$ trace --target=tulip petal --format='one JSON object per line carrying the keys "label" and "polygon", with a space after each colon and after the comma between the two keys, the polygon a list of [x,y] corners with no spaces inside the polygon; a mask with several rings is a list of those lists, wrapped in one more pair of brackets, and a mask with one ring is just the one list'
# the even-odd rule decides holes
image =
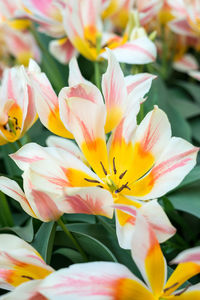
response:
{"label": "tulip petal", "polygon": [[105,216],[111,218],[112,218],[113,212],[112,203],[113,205],[113,199],[112,194],[108,191],[104,189],[102,189],[98,187],[85,187],[87,188],[81,187],[83,188],[65,188],[64,193],[64,200],[59,203],[59,207],[63,212],[68,213],[79,213],[99,215]]}
{"label": "tulip petal", "polygon": [[37,290],[42,281],[43,280],[32,280],[21,284],[12,291],[0,297],[1,300],[11,300],[15,299],[26,300],[37,300],[48,300],[47,298],[40,294],[39,293]]}
{"label": "tulip petal", "polygon": [[163,209],[156,200],[151,200],[151,201],[141,206],[140,212],[147,220],[154,232],[159,242],[160,243],[164,242],[173,236],[176,232],[176,230],[172,225],[168,218]]}
{"label": "tulip petal", "polygon": [[70,299],[84,300],[89,299],[95,300],[99,299],[103,300],[112,299],[124,299],[128,300],[130,299],[139,300],[143,299],[148,300],[153,300],[154,298],[142,282],[135,277],[126,267],[117,263],[105,262],[93,262],[91,263],[77,264],[65,269],[62,269],[47,277],[42,283],[38,291],[48,298],[54,300],[59,298],[59,300]]}
{"label": "tulip petal", "polygon": [[23,208],[26,213],[33,217],[35,217],[35,214],[30,205],[26,197],[26,196],[20,187],[15,181],[5,177],[1,176],[0,179],[0,190],[7,195],[15,200],[20,203],[21,207]]}
{"label": "tulip petal", "polygon": [[180,184],[183,179],[191,170],[195,166],[196,162],[196,157],[199,149],[181,138],[177,138],[173,137],[168,143],[168,145],[150,172],[144,177],[132,185],[132,188],[134,192],[134,196],[140,199],[146,200],[160,197]]}
{"label": "tulip petal", "polygon": [[77,85],[81,83],[87,84],[89,85],[93,85],[90,81],[86,80],[82,75],[79,68],[77,61],[75,57],[74,57],[70,60],[69,65],[69,76],[68,80],[69,86],[72,86]]}
{"label": "tulip petal", "polygon": [[[61,199],[62,195],[62,191],[49,189],[50,183],[47,187],[46,181],[41,179],[31,168],[30,168],[25,171],[23,175],[24,183],[24,190],[28,200],[35,214],[35,217],[39,219],[44,222],[48,222],[53,220],[57,220],[63,213],[58,209],[58,205],[57,202]],[[39,186],[40,184],[42,187],[41,189]],[[37,182],[40,181],[39,183]]]}
{"label": "tulip petal", "polygon": [[175,292],[174,295],[170,295],[170,299],[175,300],[199,300],[200,298],[200,285],[199,283],[195,285],[186,289],[184,288]]}
{"label": "tulip petal", "polygon": [[172,293],[174,291],[186,281],[197,274],[200,273],[200,247],[196,247],[194,248],[188,249],[184,251],[182,251],[179,255],[175,257],[171,263],[175,264],[179,264],[168,280],[164,290],[164,295],[168,295]]}
{"label": "tulip petal", "polygon": [[31,61],[31,65],[29,69],[29,76],[34,89],[36,107],[40,120],[45,127],[54,133],[60,136],[69,138],[73,138],[72,134],[65,128],[60,118],[58,99],[46,75],[38,70],[37,66],[33,68],[33,64],[37,64],[33,61]]}
{"label": "tulip petal", "polygon": [[106,107],[107,113],[107,117],[105,127],[105,132],[109,132],[115,128],[122,118],[123,114],[125,110],[127,99],[127,92],[125,84],[124,76],[119,64],[116,60],[111,50],[107,49],[108,57],[108,65],[106,73],[102,77],[102,88],[105,100]]}
{"label": "tulip petal", "polygon": [[145,218],[138,213],[135,228],[132,239],[132,256],[142,275],[145,280],[151,289],[155,297],[159,297],[161,295],[166,278],[166,263],[159,244],[153,231],[151,227],[148,223]]}
{"label": "tulip petal", "polygon": [[49,136],[46,141],[47,146],[62,149],[68,152],[84,162],[85,162],[85,159],[82,153],[79,148],[73,141],[59,137],[55,136],[51,135],[53,136]]}
{"label": "tulip petal", "polygon": [[[180,263],[170,277],[167,282],[164,288],[164,294],[162,295],[167,296],[172,294],[170,293],[172,293],[186,281],[192,277],[200,273],[200,267],[198,264],[191,262],[186,262],[184,263]],[[194,298],[189,298],[192,299]]]}
{"label": "tulip petal", "polygon": [[127,91],[130,97],[134,99],[135,98],[139,99],[139,100],[143,99],[150,89],[151,88],[152,80],[156,78],[156,76],[151,74],[145,73],[141,73],[139,74],[126,76],[125,79],[125,80]]}
{"label": "tulip petal", "polygon": [[[151,41],[146,37],[142,37],[130,42],[127,42],[123,44],[122,45],[112,49],[112,51],[118,61],[120,62],[132,64],[144,64],[149,63],[156,60],[156,48],[153,42]],[[100,56],[107,59],[108,56],[106,52],[103,52]]]}
{"label": "tulip petal", "polygon": [[171,263],[176,264],[187,262],[193,262],[200,265],[200,247],[193,247],[195,248],[188,249],[184,251],[183,251],[176,256]]}
{"label": "tulip petal", "polygon": [[189,54],[187,54],[183,56],[179,59],[174,61],[176,62],[173,63],[173,68],[178,71],[182,72],[186,72],[199,69],[198,68],[198,62],[195,57]]}
{"label": "tulip petal", "polygon": [[[165,113],[161,110],[156,107],[155,106],[154,110],[148,113],[136,130],[133,138],[133,142],[129,142],[128,147],[126,146],[124,151],[122,147],[123,143],[121,142],[117,142],[117,138],[114,139],[111,146],[111,150],[115,153],[111,154],[116,156],[116,168],[118,171],[119,175],[126,170],[127,170],[126,174],[123,177],[121,185],[127,182],[131,190],[125,189],[122,194],[128,195],[132,195],[137,198],[138,194],[136,194],[137,190],[137,186],[142,180],[138,180],[143,176],[151,169],[155,162],[160,156],[164,147],[166,147],[170,139],[171,135],[171,131],[170,124]],[[151,187],[147,185],[142,187],[142,191],[144,194],[149,192]],[[119,169],[119,161],[121,169]]]}
{"label": "tulip petal", "polygon": [[157,200],[153,200],[147,203],[143,203],[134,199],[132,200],[128,198],[124,197],[120,195],[118,200],[115,201],[114,208],[116,208],[116,224],[118,240],[121,247],[125,249],[131,249],[132,238],[133,232],[135,229],[135,224],[137,216],[138,209],[140,213],[144,216],[154,232],[160,244],[161,243],[167,240],[175,234],[176,230],[171,224],[167,216],[161,206],[157,202]]}
{"label": "tulip petal", "polygon": [[77,51],[76,50],[73,46],[68,38],[61,38],[63,39],[55,40],[51,41],[49,44],[49,51],[60,63],[67,64],[70,60],[72,57],[77,55]]}
{"label": "tulip petal", "polygon": [[[102,105],[95,103],[91,100],[86,98],[80,98],[72,97],[67,99],[68,93],[71,89],[63,88],[59,95],[60,106],[61,116],[63,122],[67,122],[78,144],[87,160],[96,173],[100,178],[105,177],[105,170],[108,170],[107,148],[106,147],[104,128],[105,123],[106,113],[104,105]],[[92,87],[86,86],[87,90]]]}
{"label": "tulip petal", "polygon": [[168,25],[172,31],[180,35],[182,35],[190,37],[195,37],[195,35],[194,33],[189,25],[189,24],[186,18],[179,18],[181,19],[176,19],[168,23]]}
{"label": "tulip petal", "polygon": [[9,234],[1,234],[0,237],[0,285],[7,285],[8,288],[15,287],[21,284],[21,283],[35,279],[41,279],[45,277],[51,273],[53,269],[45,263],[37,251],[31,246],[27,243],[21,239],[13,235]]}
{"label": "tulip petal", "polygon": [[66,8],[64,12],[64,27],[67,35],[76,49],[85,57],[92,60],[96,60],[98,56],[97,43],[98,38],[100,35],[100,28],[98,28],[100,23],[100,11],[101,5],[100,7],[101,1],[99,0],[94,2],[91,0],[87,1],[83,0],[84,1],[73,0],[69,0],[66,4]]}

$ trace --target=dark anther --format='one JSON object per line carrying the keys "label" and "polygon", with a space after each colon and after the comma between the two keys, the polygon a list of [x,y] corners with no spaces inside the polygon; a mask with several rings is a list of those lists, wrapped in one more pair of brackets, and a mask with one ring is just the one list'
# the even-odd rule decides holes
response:
{"label": "dark anther", "polygon": [[16,125],[16,130],[19,130],[17,129],[21,130],[21,127],[17,126]]}
{"label": "dark anther", "polygon": [[119,177],[119,179],[122,179],[123,178],[127,171],[126,169]]}
{"label": "dark anther", "polygon": [[34,280],[35,279],[29,276],[23,275],[20,277],[25,278],[30,280]]}
{"label": "dark anther", "polygon": [[113,169],[115,175],[117,172],[115,162],[115,157],[113,157]]}
{"label": "dark anther", "polygon": [[16,117],[13,117],[13,118],[15,121],[16,125],[18,125],[18,121]]}
{"label": "dark anther", "polygon": [[91,40],[87,39],[86,41],[88,42],[90,48],[96,48],[96,44],[94,44]]}
{"label": "dark anther", "polygon": [[175,283],[169,287],[164,289],[163,292],[164,290],[164,294],[166,292],[177,285],[178,285],[178,282]]}
{"label": "dark anther", "polygon": [[126,188],[127,189],[131,190],[128,186],[128,181],[126,184],[122,185],[119,189],[115,190],[115,193],[119,193],[120,192],[124,189]]}
{"label": "dark anther", "polygon": [[92,183],[101,183],[97,180],[96,180],[84,178],[84,180],[85,180]]}
{"label": "dark anther", "polygon": [[7,129],[6,125],[3,125],[3,127],[6,131]]}
{"label": "dark anther", "polygon": [[191,285],[192,284],[188,284],[184,289],[179,292],[175,294],[175,296],[179,296],[183,294],[184,292],[188,290],[188,289]]}
{"label": "dark anther", "polygon": [[102,185],[98,185],[95,187],[103,188],[103,186]]}
{"label": "dark anther", "polygon": [[103,164],[100,160],[100,163],[102,167],[104,174],[107,175],[108,174],[104,166],[103,165]]}

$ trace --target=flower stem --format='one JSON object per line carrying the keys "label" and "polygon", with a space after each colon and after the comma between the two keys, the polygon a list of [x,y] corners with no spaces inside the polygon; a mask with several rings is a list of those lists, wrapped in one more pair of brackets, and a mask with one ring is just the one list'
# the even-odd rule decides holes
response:
{"label": "flower stem", "polygon": [[86,261],[87,263],[88,259],[86,255],[82,249],[79,244],[74,237],[71,232],[67,229],[66,224],[65,225],[61,218],[57,220],[58,225],[59,225],[68,237],[70,238],[74,245],[82,256],[85,262]]}
{"label": "flower stem", "polygon": [[99,62],[97,61],[94,62],[95,76],[95,83],[99,90],[101,90],[101,84],[100,73]]}

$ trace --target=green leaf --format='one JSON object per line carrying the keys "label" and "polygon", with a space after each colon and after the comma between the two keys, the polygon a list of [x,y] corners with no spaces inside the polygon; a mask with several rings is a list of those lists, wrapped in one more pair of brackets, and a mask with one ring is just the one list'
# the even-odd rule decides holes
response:
{"label": "green leaf", "polygon": [[33,227],[32,218],[30,218],[26,224],[25,226],[21,227],[17,226],[11,227],[5,227],[0,229],[0,233],[14,233],[24,240],[30,243],[31,242],[32,242],[34,234]]}
{"label": "green leaf", "polygon": [[[109,261],[117,261],[115,257],[112,253],[102,242],[88,234],[88,230],[87,233],[83,232],[83,226],[86,225],[87,227],[87,224],[74,224],[72,225],[68,224],[67,226],[68,230],[72,233],[84,251],[85,252],[93,257],[98,260]],[[67,243],[67,246],[71,246],[72,248],[71,241],[67,239],[66,235],[63,236],[63,232],[60,232],[61,236],[62,234],[62,239],[65,239]]]}
{"label": "green leaf", "polygon": [[184,138],[190,141],[191,139],[191,130],[189,124],[177,110],[174,105],[171,104],[170,99],[170,95],[168,90],[164,82],[159,78],[157,78],[157,79],[153,81],[152,87],[149,94],[147,101],[144,102],[144,109],[145,113],[152,109],[155,104],[156,104],[162,109],[165,111],[168,117],[171,124],[172,130],[173,135],[176,136]]}
{"label": "green leaf", "polygon": [[200,115],[200,105],[193,102],[191,98],[182,91],[181,91],[174,88],[168,90],[170,96],[169,101],[171,105],[172,106],[176,107],[177,111],[185,118],[191,118]]}
{"label": "green leaf", "polygon": [[191,124],[193,138],[198,142],[200,143],[200,118],[194,118],[196,119],[192,120],[190,124]]}
{"label": "green leaf", "polygon": [[192,83],[184,81],[176,81],[176,84],[181,87],[190,94],[197,103],[200,103],[200,89],[199,84]]}
{"label": "green leaf", "polygon": [[199,184],[194,184],[192,185],[187,186],[184,188],[180,189],[177,191],[171,193],[167,196],[168,198],[172,203],[175,208],[179,210],[184,211],[193,215],[199,218],[200,216],[200,188]]}
{"label": "green leaf", "polygon": [[58,254],[62,255],[66,257],[74,263],[80,263],[84,262],[84,260],[81,254],[77,251],[73,249],[67,248],[61,248],[57,250],[52,254]]}
{"label": "green leaf", "polygon": [[176,189],[179,189],[188,185],[195,183],[199,181],[200,183],[200,166],[195,166],[191,172],[187,175],[181,183]]}
{"label": "green leaf", "polygon": [[[92,255],[94,261],[98,260],[102,260],[117,261],[125,265],[137,276],[141,278],[141,276],[130,254],[130,250],[125,250],[121,248],[118,243],[116,235],[111,234],[100,224],[91,224],[81,223],[83,224],[77,223],[79,224],[68,224],[67,227],[73,234],[77,239],[84,251]],[[55,245],[59,247],[62,246],[71,247],[71,243],[68,239],[68,241],[63,233],[59,231],[56,235],[55,241]],[[85,245],[82,237],[81,240],[81,233],[83,238],[85,233],[85,235],[95,239],[95,240],[99,241],[100,244],[97,243],[97,248],[99,245],[99,250],[97,253],[90,245],[90,241],[89,239]],[[104,251],[104,255],[100,254],[102,249]]]}
{"label": "green leaf", "polygon": [[50,222],[46,223],[43,223],[40,227],[36,234],[33,242],[32,245],[41,255],[48,265],[50,263],[52,252],[55,234],[56,230],[56,226],[57,226],[55,222]]}

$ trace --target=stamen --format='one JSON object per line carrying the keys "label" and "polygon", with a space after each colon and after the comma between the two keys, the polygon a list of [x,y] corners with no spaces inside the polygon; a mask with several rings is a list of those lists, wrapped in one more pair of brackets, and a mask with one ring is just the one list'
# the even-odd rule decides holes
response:
{"label": "stamen", "polygon": [[128,185],[128,181],[126,184],[122,185],[119,189],[115,190],[115,193],[119,193],[120,192],[124,189],[126,188],[130,190],[132,190],[126,185]]}
{"label": "stamen", "polygon": [[88,43],[90,48],[96,48],[96,44],[94,44],[91,40],[87,39],[86,40]]}
{"label": "stamen", "polygon": [[178,285],[178,282],[175,283],[169,287],[164,289],[163,292],[164,290],[164,294],[166,292],[177,285]]}
{"label": "stamen", "polygon": [[98,185],[95,187],[103,188],[103,186],[102,185]]}
{"label": "stamen", "polygon": [[29,276],[23,275],[20,277],[25,278],[30,280],[34,280],[35,279]]}
{"label": "stamen", "polygon": [[101,183],[97,180],[89,179],[88,178],[84,178],[84,180],[85,180],[92,183]]}
{"label": "stamen", "polygon": [[102,167],[104,174],[107,175],[108,174],[104,166],[103,165],[103,164],[100,160],[100,163]]}
{"label": "stamen", "polygon": [[179,292],[175,294],[175,296],[179,296],[183,294],[184,292],[188,290],[188,288],[193,284],[188,284],[184,289]]}
{"label": "stamen", "polygon": [[15,120],[16,125],[18,125],[18,119],[15,117],[12,118]]}
{"label": "stamen", "polygon": [[119,179],[122,179],[123,178],[127,171],[126,169],[119,177]]}
{"label": "stamen", "polygon": [[113,157],[113,169],[115,175],[117,172],[115,162],[115,157]]}

